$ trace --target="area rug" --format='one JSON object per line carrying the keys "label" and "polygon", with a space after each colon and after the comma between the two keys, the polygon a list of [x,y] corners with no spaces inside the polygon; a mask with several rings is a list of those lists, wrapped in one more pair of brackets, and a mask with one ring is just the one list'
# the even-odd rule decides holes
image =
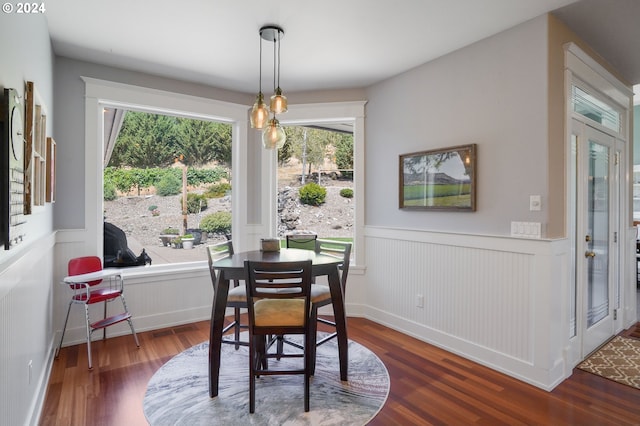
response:
{"label": "area rug", "polygon": [[640,340],[640,323],[636,323],[635,325],[630,328],[621,334],[625,337],[626,337],[635,339]]}
{"label": "area rug", "polygon": [[[390,382],[386,367],[376,355],[365,347],[349,340],[349,373],[347,382],[340,382],[337,343],[334,339],[317,348],[316,370],[310,385],[310,411],[305,413],[303,399],[303,376],[262,376],[256,380],[256,405],[254,414],[249,413],[248,347],[241,347],[236,351],[233,345],[222,344],[219,396],[210,399],[208,392],[208,341],[190,348],[171,359],[156,372],[148,384],[143,403],[144,414],[151,426],[183,425],[363,425],[373,418],[382,407],[388,395]],[[302,360],[293,358],[284,358],[279,361],[273,360],[269,362],[294,363]]]}
{"label": "area rug", "polygon": [[579,369],[592,373],[616,382],[640,389],[640,340],[617,336],[591,355],[585,361],[578,365]]}

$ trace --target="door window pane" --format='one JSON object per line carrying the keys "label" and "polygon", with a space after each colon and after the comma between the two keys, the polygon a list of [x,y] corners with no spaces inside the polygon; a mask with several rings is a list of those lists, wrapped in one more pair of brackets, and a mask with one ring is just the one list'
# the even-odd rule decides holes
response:
{"label": "door window pane", "polygon": [[588,232],[587,251],[591,256],[588,262],[588,300],[587,327],[592,326],[607,316],[609,307],[609,290],[608,285],[609,263],[609,205],[610,201],[609,180],[610,155],[607,147],[590,140],[589,145],[589,173],[587,197],[588,215],[587,220]]}
{"label": "door window pane", "polygon": [[607,104],[581,88],[574,85],[572,88],[572,105],[575,112],[596,122],[618,133],[620,132],[620,114],[613,108]]}
{"label": "door window pane", "polygon": [[577,229],[577,193],[578,189],[577,182],[577,166],[578,162],[577,143],[577,138],[575,134],[571,134],[570,165],[570,169],[569,173],[570,179],[570,186],[569,195],[570,193],[569,214],[570,220],[568,234],[572,239],[571,264],[575,266],[571,271],[571,277],[570,281],[571,285],[570,292],[570,322],[569,337],[573,337],[577,335],[577,287],[578,283],[577,278],[578,274],[576,269],[581,264],[577,262],[578,242],[576,241]]}

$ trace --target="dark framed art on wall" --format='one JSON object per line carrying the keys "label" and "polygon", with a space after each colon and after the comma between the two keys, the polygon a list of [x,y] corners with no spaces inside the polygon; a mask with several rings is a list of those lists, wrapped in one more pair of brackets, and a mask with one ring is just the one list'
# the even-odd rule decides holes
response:
{"label": "dark framed art on wall", "polygon": [[470,144],[399,155],[399,208],[404,209],[454,211],[476,211],[476,144]]}

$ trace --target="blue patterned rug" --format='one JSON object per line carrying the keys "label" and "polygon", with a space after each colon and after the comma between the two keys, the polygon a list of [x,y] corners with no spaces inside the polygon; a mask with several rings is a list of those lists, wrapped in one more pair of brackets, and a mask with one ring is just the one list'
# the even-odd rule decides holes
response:
{"label": "blue patterned rug", "polygon": [[[143,402],[144,415],[152,426],[199,425],[364,425],[376,415],[387,399],[390,383],[388,373],[384,365],[376,355],[365,347],[349,340],[349,382],[339,381],[339,366],[337,344],[334,339],[318,347],[315,376],[311,378],[310,393],[310,411],[305,414],[303,400],[303,376],[262,376],[256,380],[256,411],[250,415],[248,406],[249,400],[248,347],[241,347],[236,351],[232,345],[222,344],[219,396],[211,399],[208,394],[208,342],[201,343],[177,355],[159,369],[150,380]],[[270,360],[270,364],[275,362],[286,363],[288,367],[303,360],[287,358],[279,361]],[[285,345],[287,351],[294,351],[292,347]]]}

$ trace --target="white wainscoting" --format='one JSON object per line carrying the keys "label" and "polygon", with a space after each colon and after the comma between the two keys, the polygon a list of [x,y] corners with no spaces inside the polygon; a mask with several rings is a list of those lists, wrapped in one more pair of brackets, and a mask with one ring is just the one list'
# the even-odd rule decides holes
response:
{"label": "white wainscoting", "polygon": [[13,257],[10,265],[0,271],[0,425],[36,424],[46,389],[50,368],[50,357],[52,336],[51,309],[53,254],[55,233],[41,238],[19,254]]}
{"label": "white wainscoting", "polygon": [[[536,240],[489,236],[454,234],[409,230],[367,227],[365,231],[366,249],[366,273],[360,292],[366,298],[363,316],[547,390],[551,390],[571,372],[563,358],[563,351],[568,344],[568,316],[564,309],[568,306],[568,244],[566,240]],[[418,294],[423,296],[424,304],[422,308],[416,306]]]}
{"label": "white wainscoting", "polygon": [[[152,330],[209,319],[211,314],[213,291],[206,265],[204,269],[158,273],[149,272],[141,276],[131,276],[127,274],[131,271],[124,270],[123,275],[125,282],[125,296],[128,309],[132,313],[134,326],[137,332]],[[72,306],[63,346],[75,345],[86,342],[84,319],[84,311],[81,306]],[[59,339],[69,299],[69,293],[65,292],[58,304],[56,322],[57,339]],[[128,324],[124,322],[107,328],[107,337],[131,334]],[[101,319],[103,304],[89,307],[92,320]],[[120,300],[108,303],[108,314],[121,312],[122,308]],[[94,341],[102,336],[102,331],[95,331],[93,337]]]}

